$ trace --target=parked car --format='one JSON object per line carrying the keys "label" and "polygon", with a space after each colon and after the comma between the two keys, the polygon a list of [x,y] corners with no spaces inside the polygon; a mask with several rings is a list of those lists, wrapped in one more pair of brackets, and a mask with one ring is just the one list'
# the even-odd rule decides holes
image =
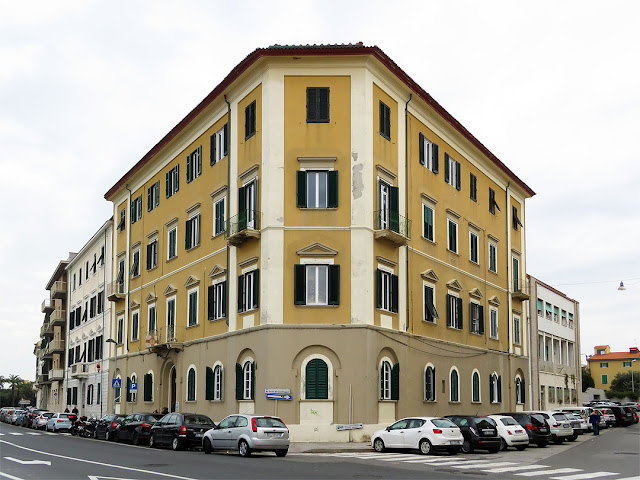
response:
{"label": "parked car", "polygon": [[450,415],[445,417],[449,419],[459,427],[464,438],[461,450],[465,453],[471,453],[476,449],[482,449],[487,450],[491,453],[496,453],[500,450],[501,442],[497,432],[497,427],[495,421],[489,417],[469,415]]}
{"label": "parked car", "polygon": [[149,447],[154,447],[164,445],[170,445],[174,450],[178,450],[188,447],[202,447],[202,442],[205,432],[215,427],[215,423],[208,417],[200,414],[178,413],[168,413],[152,426],[149,439]]}
{"label": "parked car", "polygon": [[609,407],[616,419],[616,425],[625,427],[635,423],[635,413],[630,407],[614,406],[613,407]]}
{"label": "parked car", "polygon": [[[593,429],[593,425],[589,421],[590,414],[595,410],[591,407],[577,407],[564,407],[559,409],[559,411],[571,413],[577,416],[585,422],[590,433]],[[607,428],[606,423],[602,417],[599,425],[600,429]]]}
{"label": "parked car", "polygon": [[[599,407],[596,409],[601,417],[605,422],[608,427],[616,426],[617,422],[614,414],[610,407]],[[602,427],[602,421],[600,425]]]}
{"label": "parked car", "polygon": [[532,412],[515,412],[511,413],[503,413],[500,415],[510,416],[514,418],[521,426],[523,426],[529,438],[529,444],[535,444],[541,448],[546,447],[552,440],[550,430],[543,416]]}
{"label": "parked car", "polygon": [[35,409],[30,409],[32,410],[28,410],[22,419],[21,426],[26,427],[31,427],[34,419],[36,417],[41,413],[41,410]]}
{"label": "parked car", "polygon": [[68,430],[72,427],[72,423],[69,414],[65,413],[54,413],[48,420],[45,428],[48,431],[56,432],[60,430]]}
{"label": "parked car", "polygon": [[574,429],[574,433],[580,435],[591,432],[592,425],[578,414],[573,413],[569,412],[563,412],[567,418],[571,421],[572,427]]}
{"label": "parked car", "polygon": [[99,420],[96,426],[93,434],[93,438],[98,439],[113,440],[114,434],[116,429],[121,422],[126,416],[121,414],[107,414]]}
{"label": "parked car", "polygon": [[554,412],[548,411],[536,411],[531,413],[537,413],[543,416],[549,428],[552,437],[552,441],[556,444],[560,444],[565,440],[567,440],[574,435],[573,429],[571,427],[570,421],[565,418],[562,414],[556,412],[556,416],[554,416]]}
{"label": "parked car", "polygon": [[208,454],[217,449],[226,450],[238,450],[241,456],[247,457],[254,451],[273,451],[279,458],[287,455],[290,443],[289,430],[281,419],[276,417],[257,415],[235,414],[226,417],[217,425],[205,432],[202,442],[203,453]]}
{"label": "parked car", "polygon": [[117,427],[114,434],[114,438],[116,442],[129,441],[135,445],[148,442],[151,429],[154,424],[164,416],[160,414],[144,413],[136,413],[127,415]]}
{"label": "parked car", "polygon": [[511,416],[499,415],[488,415],[496,422],[497,429],[501,442],[501,449],[506,451],[510,445],[520,451],[525,449],[529,443],[529,437],[524,428]]}
{"label": "parked car", "polygon": [[445,450],[452,454],[459,452],[464,440],[460,428],[448,419],[436,417],[414,417],[399,420],[382,430],[376,431],[371,438],[371,445],[378,453],[388,449],[419,449],[422,454],[430,454],[437,450]]}
{"label": "parked car", "polygon": [[13,416],[12,414],[12,424],[13,424],[17,426],[21,426],[22,424],[23,418],[29,413],[25,410],[17,410]]}
{"label": "parked car", "polygon": [[46,428],[47,423],[49,418],[50,418],[55,414],[52,412],[45,412],[43,411],[33,419],[31,427],[37,430]]}
{"label": "parked car", "polygon": [[19,409],[13,409],[9,421],[10,424],[15,425],[19,417],[21,417],[25,412],[25,410]]}

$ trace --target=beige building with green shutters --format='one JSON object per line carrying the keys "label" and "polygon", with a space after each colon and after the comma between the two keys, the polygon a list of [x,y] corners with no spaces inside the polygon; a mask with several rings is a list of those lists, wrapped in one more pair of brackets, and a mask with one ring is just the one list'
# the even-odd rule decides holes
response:
{"label": "beige building with green shutters", "polygon": [[[360,45],[276,46],[255,50],[234,68],[217,87],[109,189],[104,197],[114,205],[113,282],[108,289],[117,354],[117,376],[140,379],[136,399],[122,393],[115,407],[120,412],[174,410],[203,413],[218,421],[233,412],[279,415],[289,427],[294,442],[367,438],[374,430],[404,416],[507,411],[529,407],[528,325],[523,303],[526,299],[525,200],[535,193],[378,48]],[[336,425],[362,422],[364,428],[348,433]]]}

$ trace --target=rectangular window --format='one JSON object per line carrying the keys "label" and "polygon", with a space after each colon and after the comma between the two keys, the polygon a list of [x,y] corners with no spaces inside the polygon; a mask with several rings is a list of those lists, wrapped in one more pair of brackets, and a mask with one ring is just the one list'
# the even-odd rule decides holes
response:
{"label": "rectangular window", "polygon": [[477,178],[474,174],[470,173],[470,199],[474,201],[475,202],[477,202]]}
{"label": "rectangular window", "polygon": [[328,191],[327,178],[328,172],[324,171],[306,171],[306,208],[327,208],[327,196]]}
{"label": "rectangular window", "polygon": [[376,304],[377,308],[395,313],[398,311],[398,276],[386,271],[377,268],[376,288],[377,292]]}
{"label": "rectangular window", "polygon": [[338,208],[338,171],[297,171],[297,207],[302,208]]}
{"label": "rectangular window", "polygon": [[142,215],[142,195],[140,195],[131,201],[131,223],[133,224],[140,220]]}
{"label": "rectangular window", "polygon": [[419,158],[420,164],[432,172],[437,174],[439,170],[438,145],[428,140],[421,132],[419,135]]}
{"label": "rectangular window", "polygon": [[398,187],[393,187],[381,180],[379,181],[378,198],[378,202],[379,210],[377,214],[378,225],[374,226],[378,229],[389,229],[396,232],[400,232],[399,199],[399,191]]}
{"label": "rectangular window", "polygon": [[96,337],[95,342],[95,359],[97,360],[101,360],[103,355],[103,336],[101,335]]}
{"label": "rectangular window", "polygon": [[601,382],[603,385],[607,385],[608,383],[608,375],[604,374],[601,377]]}
{"label": "rectangular window", "polygon": [[167,330],[166,337],[167,341],[175,341],[175,330],[176,308],[176,299],[172,298],[167,301]]}
{"label": "rectangular window", "polygon": [[96,314],[97,298],[98,297],[94,296],[90,299],[90,318],[94,318]]}
{"label": "rectangular window", "polygon": [[168,243],[167,241],[168,249],[168,259],[171,259],[177,256],[177,225],[168,231]]}
{"label": "rectangular window", "polygon": [[254,179],[239,189],[238,196],[239,202],[238,229],[241,231],[247,229],[256,229],[256,219],[258,215],[257,206],[257,179]]}
{"label": "rectangular window", "polygon": [[478,258],[478,236],[475,232],[471,231],[470,232],[470,260],[475,263],[479,263]]}
{"label": "rectangular window", "polygon": [[186,221],[185,236],[185,251],[195,247],[199,245],[200,235],[200,215],[198,214]]}
{"label": "rectangular window", "polygon": [[306,305],[328,305],[328,265],[306,265]]}
{"label": "rectangular window", "polygon": [[132,313],[132,318],[131,337],[132,341],[135,341],[139,339],[139,311],[136,311]]}
{"label": "rectangular window", "polygon": [[513,318],[514,326],[514,342],[517,346],[521,344],[521,330],[520,319],[519,317],[515,317]]}
{"label": "rectangular window", "polygon": [[456,222],[451,219],[448,219],[448,249],[454,253],[458,253],[458,226]]}
{"label": "rectangular window", "polygon": [[554,309],[553,318],[555,322],[558,322],[559,320],[559,308],[555,306],[554,305]]}
{"label": "rectangular window", "polygon": [[512,206],[512,225],[513,229],[517,231],[519,226],[523,227],[523,226],[518,216],[517,206]]}
{"label": "rectangular window", "polygon": [[500,212],[500,209],[495,199],[495,192],[493,189],[489,188],[489,210],[491,214],[495,215],[495,213],[496,207]]}
{"label": "rectangular window", "polygon": [[133,254],[132,265],[130,273],[132,278],[134,278],[140,275],[140,250],[138,249],[133,252]]}
{"label": "rectangular window", "polygon": [[632,362],[630,361],[623,361],[623,367],[632,367]]}
{"label": "rectangular window", "polygon": [[573,329],[574,327],[574,323],[573,313],[569,313],[569,328]]}
{"label": "rectangular window", "polygon": [[151,270],[157,267],[158,247],[158,241],[159,240],[155,239],[147,245],[146,264],[147,270]]}
{"label": "rectangular window", "polygon": [[211,149],[210,158],[210,165],[212,166],[223,158],[228,155],[228,124],[225,124],[224,126],[210,137],[210,145]]}
{"label": "rectangular window", "polygon": [[222,198],[214,203],[214,236],[218,235],[224,232],[226,227],[226,207],[225,205],[226,201],[226,197],[222,197]]}
{"label": "rectangular window", "polygon": [[498,339],[498,313],[497,309],[491,307],[490,312],[490,335],[492,339]]}
{"label": "rectangular window", "polygon": [[99,291],[97,297],[97,314],[99,314],[103,313],[104,309],[104,291]]}
{"label": "rectangular window", "polygon": [[390,140],[391,125],[390,124],[390,108],[381,101],[379,103],[379,132],[385,139]]}
{"label": "rectangular window", "polygon": [[452,328],[459,329],[463,329],[462,306],[462,299],[451,294],[447,294],[447,326]]}
{"label": "rectangular window", "polygon": [[240,313],[252,310],[257,309],[259,304],[259,272],[257,269],[238,276],[238,312]]}
{"label": "rectangular window", "polygon": [[119,345],[123,344],[124,324],[124,320],[121,316],[118,320],[117,337],[117,344]]}
{"label": "rectangular window", "polygon": [[76,275],[74,272],[73,277],[73,290],[77,289],[76,288]]}
{"label": "rectangular window", "polygon": [[90,339],[88,343],[88,362],[92,362],[94,361],[95,349],[95,341],[94,339]]}
{"label": "rectangular window", "polygon": [[255,135],[256,131],[256,102],[255,100],[245,108],[245,141],[254,135]]}
{"label": "rectangular window", "polygon": [[197,288],[188,292],[188,326],[193,326],[198,324],[198,290]]}
{"label": "rectangular window", "polygon": [[329,117],[330,111],[329,107],[330,91],[329,87],[307,87],[307,103],[306,107],[307,123],[329,123]]}
{"label": "rectangular window", "polygon": [[201,173],[201,146],[198,146],[198,148],[187,156],[186,163],[186,178],[187,184],[199,177]]}
{"label": "rectangular window", "polygon": [[300,265],[294,265],[294,305],[339,305],[340,293],[340,269],[339,265],[298,264]]}
{"label": "rectangular window", "polygon": [[117,230],[122,231],[120,232],[124,231],[125,227],[126,217],[126,210],[123,208],[120,213],[120,220],[117,227]]}
{"label": "rectangular window", "polygon": [[551,320],[552,320],[552,307],[550,303],[546,302],[545,303],[545,313],[546,319]]}
{"label": "rectangular window", "polygon": [[85,279],[88,280],[89,276],[89,263],[90,262],[86,261],[85,272]]}
{"label": "rectangular window", "polygon": [[[517,292],[521,290],[520,284],[519,273],[519,260],[517,257],[513,257],[512,260],[512,264],[513,268],[512,270],[513,292]],[[556,320],[557,322],[557,317]]]}
{"label": "rectangular window", "polygon": [[436,319],[439,318],[435,305],[435,291],[433,286],[428,285],[424,285],[424,320],[428,322],[435,323]]}
{"label": "rectangular window", "polygon": [[445,152],[445,182],[454,187],[458,190],[461,190],[461,163],[453,159]]}
{"label": "rectangular window", "polygon": [[159,206],[159,187],[160,183],[159,180],[146,189],[148,190],[147,206],[147,210],[150,211]]}
{"label": "rectangular window", "polygon": [[600,362],[600,368],[608,368],[608,362]]}
{"label": "rectangular window", "polygon": [[483,319],[484,311],[483,306],[472,302],[470,302],[470,331],[473,333],[484,335],[484,317]]}
{"label": "rectangular window", "polygon": [[78,285],[81,286],[82,284],[82,278],[83,280],[82,272],[82,268],[80,268],[79,271],[79,276],[78,274],[79,280]]}
{"label": "rectangular window", "polygon": [[561,321],[563,326],[567,326],[567,313],[565,310],[561,310]]}
{"label": "rectangular window", "polygon": [[155,304],[148,306],[148,332],[151,333],[155,333],[157,327],[156,326],[156,320],[157,322],[156,313],[156,308]]}
{"label": "rectangular window", "polygon": [[166,178],[166,198],[168,198],[175,194],[179,191],[179,164],[177,164],[165,174]]}
{"label": "rectangular window", "polygon": [[208,287],[208,320],[215,320],[226,317],[226,281],[222,281]]}
{"label": "rectangular window", "polygon": [[543,302],[539,297],[537,300],[537,315],[541,317],[543,316]]}
{"label": "rectangular window", "polygon": [[101,253],[99,258],[98,261],[102,267],[104,264],[105,246],[103,246],[105,245],[101,246]]}
{"label": "rectangular window", "polygon": [[423,204],[423,237],[431,241],[434,241],[434,209],[427,205]]}

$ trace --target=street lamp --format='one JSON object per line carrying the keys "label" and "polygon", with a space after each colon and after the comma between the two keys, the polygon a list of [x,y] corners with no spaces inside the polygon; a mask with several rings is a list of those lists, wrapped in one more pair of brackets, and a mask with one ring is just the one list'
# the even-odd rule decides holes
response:
{"label": "street lamp", "polygon": [[632,392],[635,392],[634,387],[633,369],[633,363],[634,363],[638,360],[636,359],[632,359],[631,363],[632,363],[631,367],[631,371],[632,387]]}
{"label": "street lamp", "polygon": [[[113,343],[114,345],[114,358],[115,356],[114,368],[113,379],[116,379],[117,369],[117,343],[114,339],[110,338],[106,340],[106,343]],[[116,396],[114,391],[113,408],[113,412],[115,415],[116,401]],[[121,394],[121,390],[120,388],[120,392]]]}

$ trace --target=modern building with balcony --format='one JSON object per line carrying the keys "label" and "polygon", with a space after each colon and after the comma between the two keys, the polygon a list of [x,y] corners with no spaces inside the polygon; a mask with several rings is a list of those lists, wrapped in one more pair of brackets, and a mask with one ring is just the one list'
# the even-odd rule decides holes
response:
{"label": "modern building with balcony", "polygon": [[579,406],[582,387],[580,348],[579,302],[528,274],[527,281],[531,298],[529,305],[531,349],[532,393],[535,408],[550,410],[565,406]]}
{"label": "modern building with balcony", "polygon": [[66,330],[67,280],[65,268],[74,257],[76,253],[70,253],[67,260],[60,261],[46,286],[47,294],[41,305],[41,310],[44,315],[43,323],[40,330],[40,339],[36,344],[34,351],[36,358],[36,404],[38,408],[59,411],[64,408],[63,394]]}
{"label": "modern building with balcony", "polygon": [[[231,71],[220,84],[108,190],[104,197],[113,203],[114,222],[112,299],[118,370],[125,391],[114,390],[118,412],[163,409],[201,412],[218,419],[232,412],[275,412],[284,418],[295,440],[345,439],[348,433],[336,431],[335,423],[363,422],[362,436],[404,415],[508,411],[529,407],[528,325],[525,307],[525,201],[535,193],[377,47],[359,45],[277,46],[255,50]],[[277,404],[264,393],[276,388],[289,393]],[[133,381],[139,385],[136,393],[127,388]]]}
{"label": "modern building with balcony", "polygon": [[76,405],[81,415],[100,417],[104,413],[111,410],[107,404],[109,379],[109,360],[103,353],[111,331],[111,304],[107,299],[107,287],[111,284],[112,274],[112,237],[113,221],[109,218],[82,248],[75,257],[66,267],[69,288],[67,310],[65,321],[68,326],[67,345],[67,363],[65,367],[65,404],[71,410]]}

